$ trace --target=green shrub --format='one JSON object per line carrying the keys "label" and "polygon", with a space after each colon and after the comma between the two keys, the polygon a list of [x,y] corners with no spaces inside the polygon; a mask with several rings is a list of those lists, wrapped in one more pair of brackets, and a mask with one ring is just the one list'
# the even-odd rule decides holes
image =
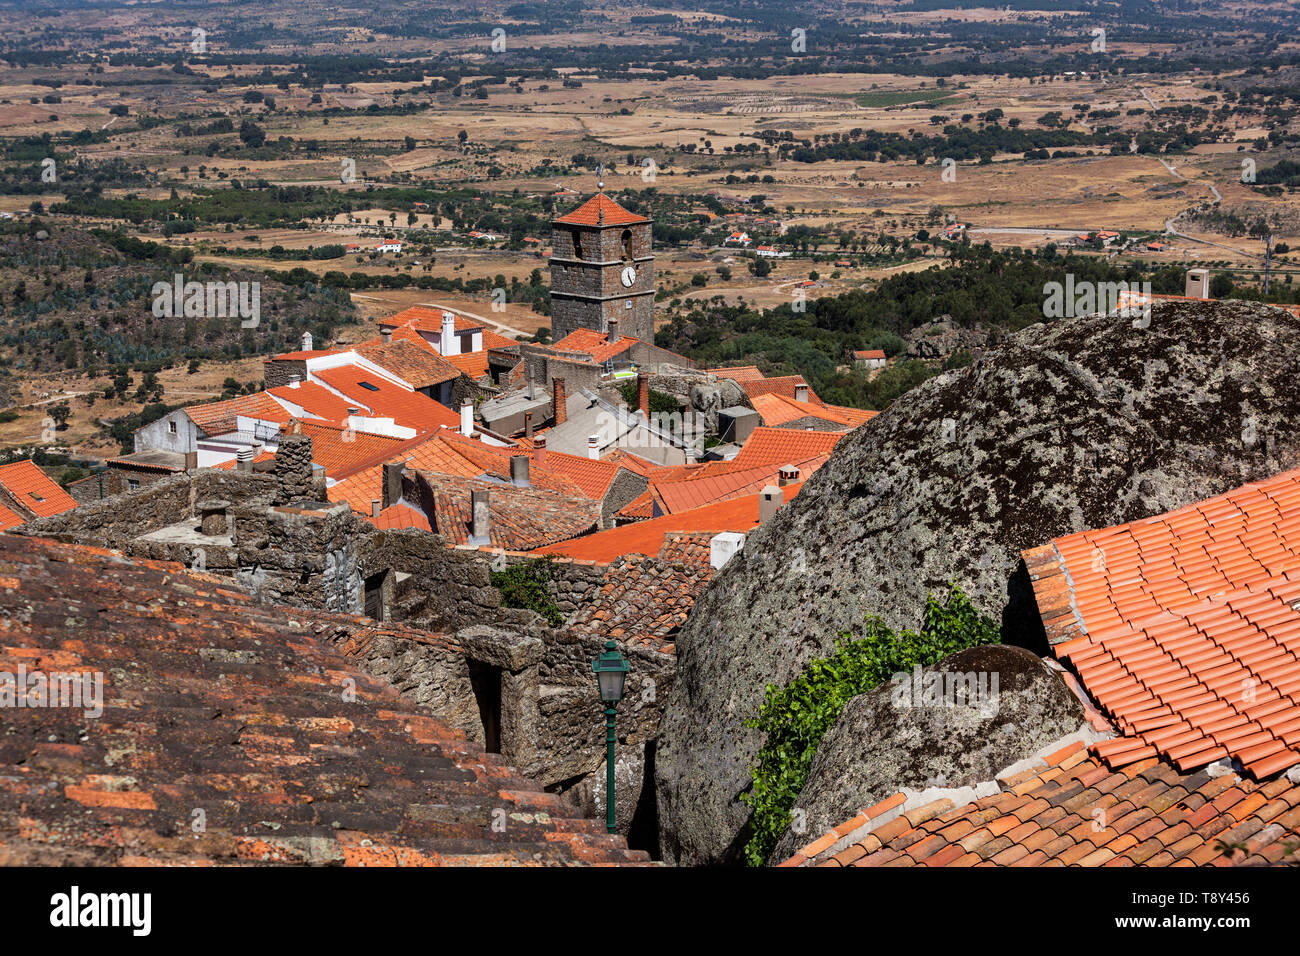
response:
{"label": "green shrub", "polygon": [[979,614],[959,587],[954,586],[945,605],[929,595],[920,632],[891,630],[879,617],[868,616],[862,637],[855,639],[843,632],[832,656],[810,661],[799,676],[783,689],[769,684],[758,715],[745,724],[768,735],[751,770],[754,786],[740,798],[753,812],[751,836],[745,848],[746,862],[752,866],[764,866],[791,819],[791,811],[804,785],[819,744],[848,701],[889,680],[895,673],[911,671],[915,665],[929,666],[961,649],[1000,642],[999,630],[992,620]]}
{"label": "green shrub", "polygon": [[503,570],[490,572],[490,583],[502,592],[504,607],[531,610],[541,615],[553,627],[558,627],[563,621],[562,615],[552,599],[548,585],[554,577],[549,560],[530,560]]}

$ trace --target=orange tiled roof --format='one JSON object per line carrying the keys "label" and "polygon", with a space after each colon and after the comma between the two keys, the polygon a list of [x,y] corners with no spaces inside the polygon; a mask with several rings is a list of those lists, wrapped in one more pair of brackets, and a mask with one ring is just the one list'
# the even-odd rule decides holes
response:
{"label": "orange tiled roof", "polygon": [[719,377],[731,379],[741,383],[751,381],[760,381],[766,378],[757,366],[740,366],[738,367],[724,367],[708,369],[705,371]]}
{"label": "orange tiled roof", "polygon": [[776,426],[811,417],[849,428],[854,428],[873,418],[879,412],[842,406],[834,406],[809,402],[800,402],[777,393],[753,395],[751,402],[765,425]]}
{"label": "orange tiled roof", "polygon": [[355,352],[396,375],[417,389],[424,388],[454,380],[460,376],[460,370],[427,345],[421,347],[405,338],[396,338],[391,343],[385,344],[380,337],[353,347]]}
{"label": "orange tiled roof", "polygon": [[610,343],[607,334],[587,329],[576,329],[551,346],[556,351],[576,352],[590,355],[595,363],[602,364],[632,347],[639,340],[622,334],[617,341]]}
{"label": "orange tiled roof", "polygon": [[845,436],[846,432],[835,432],[780,428],[761,426],[755,428],[732,462],[734,468],[743,468],[806,461],[812,458],[830,454],[837,442]]}
{"label": "orange tiled roof", "polygon": [[880,349],[870,349],[866,350],[856,350],[852,353],[855,359],[885,359],[886,355],[884,351]]}
{"label": "orange tiled roof", "polygon": [[426,531],[432,531],[430,523],[426,516],[415,508],[405,503],[397,503],[381,510],[379,516],[367,519],[379,530],[391,530],[414,529]]}
{"label": "orange tiled roof", "polygon": [[334,423],[343,422],[349,415],[349,408],[358,408],[358,414],[366,415],[366,409],[361,407],[361,403],[343,398],[316,382],[301,382],[296,386],[281,386],[270,389],[266,393],[276,400],[278,405],[285,416],[284,421],[288,421],[291,413],[281,404],[286,402],[301,408],[309,415],[322,420]]}
{"label": "orange tiled roof", "polygon": [[516,339],[509,338],[485,327],[482,334],[482,344],[484,350],[490,349],[514,347],[520,345]]}
{"label": "orange tiled roof", "polygon": [[[796,393],[796,386],[803,386],[808,384],[802,375],[792,375],[754,380],[741,380],[740,383],[747,396],[752,400],[757,396],[774,393],[794,400]],[[810,403],[824,404],[809,385],[807,390]]]}
{"label": "orange tiled roof", "polygon": [[569,623],[575,633],[594,633],[625,644],[649,647],[665,654],[675,650],[672,640],[686,620],[698,596],[711,580],[713,569],[706,558],[703,564],[670,563],[633,555],[610,566]]}
{"label": "orange tiled roof", "polygon": [[0,504],[0,531],[4,531],[16,527],[25,523],[26,519]]}
{"label": "orange tiled roof", "polygon": [[652,491],[648,489],[629,502],[615,514],[619,518],[629,520],[642,520],[654,517],[655,500]]}
{"label": "orange tiled roof", "polygon": [[1185,776],[1151,758],[1113,772],[1090,758],[1080,742],[1066,747],[1017,775],[998,781],[1002,792],[958,806],[946,798],[908,808],[906,793],[897,793],[868,808],[801,849],[781,866],[1021,866],[1252,866],[1294,861],[1300,828],[1300,787],[1281,777],[1263,784],[1242,780],[1232,773],[1214,777],[1203,771]]}
{"label": "orange tiled roof", "polygon": [[297,421],[303,433],[311,437],[313,462],[322,466],[328,477],[338,479],[351,475],[357,466],[403,444],[402,439],[362,432],[340,426],[305,419]]}
{"label": "orange tiled roof", "polygon": [[[602,531],[574,540],[537,549],[538,554],[563,555],[577,559],[608,563],[626,554],[657,555],[670,532],[748,532],[759,525],[759,494],[744,497],[728,500],[681,512]],[[802,486],[802,482],[783,487],[784,500],[789,502]]]}
{"label": "orange tiled roof", "polygon": [[[449,657],[460,652],[444,635],[354,616],[261,603],[220,578],[189,572],[178,564],[129,558],[101,549],[0,534],[0,560],[9,576],[0,585],[0,619],[7,621],[0,670],[103,676],[103,717],[88,720],[85,707],[34,707],[6,710],[5,723],[12,729],[0,753],[0,858],[13,865],[476,865],[560,865],[646,861],[596,821],[578,817],[564,798],[543,788],[362,669],[358,662],[376,642],[398,640]],[[197,838],[187,825],[197,807],[205,811],[206,831]],[[495,833],[490,823],[501,806],[510,811],[509,826]]]}
{"label": "orange tiled roof", "polygon": [[304,360],[313,358],[338,354],[338,350],[330,348],[331,349],[307,350],[302,350],[284,353],[273,356],[272,361],[287,360]]}
{"label": "orange tiled roof", "polygon": [[[777,483],[779,466],[764,465],[751,468],[731,468],[719,474],[706,475],[668,482],[656,482],[652,485],[653,495],[662,513],[674,514],[719,501],[727,500],[745,495],[759,493],[763,487]],[[806,478],[811,471],[801,472],[801,478]]]}
{"label": "orange tiled roof", "polygon": [[373,417],[392,417],[397,425],[427,432],[440,427],[454,428],[459,426],[459,416],[450,409],[425,395],[405,388],[354,364],[335,368],[316,371],[311,373],[327,385],[351,399],[354,404],[364,405],[370,409]]}
{"label": "orange tiled roof", "polygon": [[474,490],[484,489],[489,492],[489,535],[491,546],[513,551],[526,551],[585,534],[596,527],[600,518],[600,502],[535,488],[518,488],[502,483],[420,472],[433,495],[433,530],[456,544],[468,544],[471,528],[471,495]]}
{"label": "orange tiled roof", "polygon": [[445,357],[446,360],[471,379],[481,379],[489,374],[489,359],[487,350],[482,350],[477,352],[463,353]]}
{"label": "orange tiled roof", "polygon": [[284,408],[264,391],[225,400],[185,407],[183,411],[197,426],[210,436],[231,432],[237,430],[237,417],[242,416],[282,423],[287,422],[290,417]]}
{"label": "orange tiled roof", "polygon": [[442,313],[447,310],[454,313],[454,331],[461,332],[484,328],[482,322],[465,317],[449,309],[434,308],[423,306],[412,306],[378,322],[381,328],[393,328],[410,325],[414,329],[440,333],[442,329]]}
{"label": "orange tiled roof", "polygon": [[633,213],[623,207],[603,193],[598,193],[569,213],[554,220],[555,224],[596,226],[600,225],[609,226],[650,222],[647,218]]}
{"label": "orange tiled roof", "polygon": [[28,459],[0,466],[0,484],[19,506],[28,510],[37,517],[47,517],[63,513],[76,507],[77,501],[46,475],[32,460]]}
{"label": "orange tiled roof", "polygon": [[1228,756],[1241,762],[1247,774],[1259,780],[1300,762],[1300,470],[1293,470],[1163,515],[1110,528],[1067,535],[1023,554],[1054,653],[1073,667],[1089,693],[1124,736],[1096,745],[1096,754],[1114,768],[1157,756],[1187,771]]}

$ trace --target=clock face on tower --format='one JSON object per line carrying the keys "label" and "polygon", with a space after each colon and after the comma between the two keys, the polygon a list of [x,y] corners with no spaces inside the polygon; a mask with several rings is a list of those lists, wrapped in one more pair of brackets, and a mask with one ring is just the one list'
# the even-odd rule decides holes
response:
{"label": "clock face on tower", "polygon": [[626,287],[631,287],[636,279],[636,271],[633,266],[629,265],[622,270],[621,277],[622,284]]}

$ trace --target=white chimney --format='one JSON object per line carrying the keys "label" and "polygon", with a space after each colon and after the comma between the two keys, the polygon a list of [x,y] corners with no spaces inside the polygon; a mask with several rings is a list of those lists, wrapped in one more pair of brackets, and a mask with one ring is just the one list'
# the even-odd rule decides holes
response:
{"label": "white chimney", "polygon": [[773,485],[769,485],[764,487],[760,493],[759,510],[759,517],[760,523],[766,523],[779,509],[784,501],[784,496],[780,487]]}
{"label": "white chimney", "polygon": [[470,402],[464,402],[460,408],[460,433],[466,437],[472,437],[474,429],[474,405]]}
{"label": "white chimney", "polygon": [[302,336],[302,351],[313,351],[313,342],[311,334],[308,332],[304,332]]}
{"label": "white chimney", "polygon": [[710,540],[710,564],[715,569],[720,569],[744,546],[745,534],[734,532],[724,532],[716,535]]}
{"label": "white chimney", "polygon": [[1208,269],[1202,268],[1188,270],[1186,277],[1185,295],[1189,298],[1210,299],[1210,275]]}
{"label": "white chimney", "polygon": [[600,435],[590,435],[588,439],[587,457],[590,459],[600,459]]}
{"label": "white chimney", "polygon": [[803,402],[807,402],[808,400],[809,388],[807,384],[796,384],[794,388],[794,396],[796,401]]}
{"label": "white chimney", "polygon": [[298,389],[301,383],[299,376],[295,375],[290,377],[289,387],[293,389]]}
{"label": "white chimney", "polygon": [[441,352],[442,356],[453,356],[459,354],[459,342],[455,333],[455,314],[449,311],[442,311],[442,324],[440,340]]}

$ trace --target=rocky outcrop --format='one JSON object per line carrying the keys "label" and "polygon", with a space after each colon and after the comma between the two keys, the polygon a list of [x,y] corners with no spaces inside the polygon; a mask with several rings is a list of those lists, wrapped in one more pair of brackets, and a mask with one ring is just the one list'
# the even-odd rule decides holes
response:
{"label": "rocky outcrop", "polygon": [[750,535],[743,550],[717,575],[678,637],[678,676],[663,719],[656,765],[656,788],[664,858],[685,864],[737,860],[749,811],[739,800],[763,735],[742,723],[756,714],[767,683],[786,684],[813,658],[827,655],[839,633],[854,630],[868,613],[879,613],[892,625],[918,626],[927,592],[960,583],[980,610],[1002,620],[1005,641],[1034,647],[1043,637],[1019,553],[1061,534],[1150,516],[1296,465],[1300,457],[1300,381],[1294,359],[1300,352],[1300,319],[1281,309],[1237,302],[1157,304],[1147,324],[1115,315],[1064,320],[1025,329],[972,365],[931,379],[840,442],[833,457],[775,517]]}
{"label": "rocky outcrop", "polygon": [[978,325],[972,328],[965,328],[957,324],[950,315],[944,315],[931,322],[912,330],[907,336],[906,358],[932,360],[945,359],[961,350],[981,350],[997,343],[1001,336]]}
{"label": "rocky outcrop", "polygon": [[771,859],[786,860],[812,835],[818,835],[854,816],[857,812],[906,788],[921,790],[970,786],[993,779],[1000,770],[1077,730],[1085,718],[1082,705],[1057,674],[1036,655],[1022,648],[999,645],[965,649],[922,671],[899,677],[851,700],[822,741],[796,805],[801,826],[787,830]]}

